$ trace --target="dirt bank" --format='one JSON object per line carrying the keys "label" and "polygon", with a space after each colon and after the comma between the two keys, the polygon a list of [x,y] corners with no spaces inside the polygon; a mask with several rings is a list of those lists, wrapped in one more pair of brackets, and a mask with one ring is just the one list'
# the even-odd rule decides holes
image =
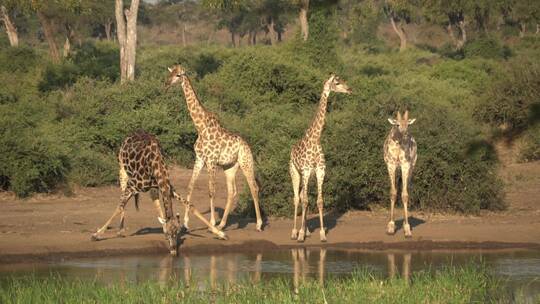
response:
{"label": "dirt bank", "polygon": [[[509,210],[501,213],[484,213],[480,216],[467,216],[432,214],[412,212],[413,239],[405,239],[401,228],[393,237],[385,234],[387,214],[384,210],[373,212],[349,212],[345,214],[328,214],[325,219],[328,230],[328,243],[320,244],[318,232],[318,218],[313,214],[308,222],[314,233],[302,245],[289,239],[293,220],[269,218],[263,232],[255,232],[254,220],[231,217],[226,232],[231,240],[221,241],[213,238],[198,220],[192,217],[191,225],[193,229],[190,234],[184,236],[181,250],[194,252],[207,251],[271,250],[290,246],[316,246],[375,249],[455,249],[540,248],[540,162],[526,164],[514,164],[505,166],[502,176],[507,182],[507,199],[510,204]],[[118,201],[119,190],[116,186],[77,189],[73,197],[55,196],[37,196],[27,200],[19,200],[6,193],[0,194],[0,263],[18,262],[31,260],[58,259],[74,257],[166,252],[163,235],[161,234],[153,205],[147,195],[142,196],[140,212],[136,212],[131,202],[128,206],[126,218],[128,232],[126,238],[113,238],[97,242],[90,241],[90,236],[112,213]],[[194,202],[201,211],[208,213],[207,175],[202,174],[195,189]],[[185,194],[191,171],[175,167],[172,171],[173,182],[181,192]],[[217,206],[221,212],[225,204],[226,192],[224,175],[221,171],[218,175],[217,194]],[[114,229],[106,235],[114,236]]]}

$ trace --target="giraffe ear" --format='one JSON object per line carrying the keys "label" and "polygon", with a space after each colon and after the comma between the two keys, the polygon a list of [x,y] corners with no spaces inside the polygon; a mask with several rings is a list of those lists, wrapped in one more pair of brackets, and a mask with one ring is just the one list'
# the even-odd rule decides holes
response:
{"label": "giraffe ear", "polygon": [[408,121],[408,125],[412,125],[416,120],[416,118],[412,119],[409,119]]}
{"label": "giraffe ear", "polygon": [[388,119],[389,123],[392,125],[397,125],[397,121],[395,119],[389,118]]}
{"label": "giraffe ear", "polygon": [[173,69],[169,67],[167,68],[170,73],[171,71],[172,73]]}

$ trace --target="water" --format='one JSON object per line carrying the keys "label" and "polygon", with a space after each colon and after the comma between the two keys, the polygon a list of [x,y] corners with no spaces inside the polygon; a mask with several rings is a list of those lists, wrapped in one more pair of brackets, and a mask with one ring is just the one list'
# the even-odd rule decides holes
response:
{"label": "water", "polygon": [[137,283],[154,280],[164,283],[173,278],[197,285],[200,289],[211,288],[221,283],[230,284],[246,280],[256,282],[276,277],[292,278],[295,288],[305,280],[314,279],[323,282],[329,276],[346,276],[356,269],[365,268],[387,277],[396,277],[409,278],[412,273],[423,270],[432,271],[449,265],[458,266],[473,263],[484,263],[492,274],[504,280],[506,286],[512,291],[521,293],[529,299],[537,298],[540,294],[540,251],[529,250],[515,251],[364,251],[356,250],[330,250],[315,248],[299,248],[295,249],[254,253],[195,254],[174,257],[163,255],[153,255],[95,258],[91,258],[36,264],[0,265],[0,281],[7,276],[26,275],[32,273],[38,276],[47,276],[52,272],[66,278],[93,279],[107,283],[126,281]]}

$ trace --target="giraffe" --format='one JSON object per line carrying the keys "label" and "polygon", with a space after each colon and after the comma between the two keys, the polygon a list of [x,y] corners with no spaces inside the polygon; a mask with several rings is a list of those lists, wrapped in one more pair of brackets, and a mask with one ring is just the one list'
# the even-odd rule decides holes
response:
{"label": "giraffe", "polygon": [[[258,194],[259,190],[254,171],[254,161],[250,147],[240,136],[229,131],[222,127],[216,115],[204,108],[200,102],[184,69],[181,65],[175,65],[169,69],[169,75],[166,83],[167,89],[175,83],[180,82],[184,93],[188,109],[198,134],[194,149],[196,158],[191,178],[188,187],[187,201],[190,202],[195,183],[202,168],[206,165],[209,176],[210,220],[211,225],[216,225],[214,208],[215,186],[215,173],[218,166],[222,167],[226,176],[227,188],[227,201],[224,213],[218,228],[223,229],[226,225],[227,219],[233,203],[237,201],[236,174],[240,167],[247,181],[254,203],[256,215],[256,231],[262,231],[262,221],[260,211]],[[189,229],[188,207],[185,212],[184,221],[184,228]]]}
{"label": "giraffe", "polygon": [[[323,151],[320,142],[321,135],[324,125],[328,98],[331,91],[332,92],[351,94],[352,90],[338,76],[331,74],[329,79],[325,81],[317,112],[310,126],[307,130],[303,138],[292,147],[289,169],[292,181],[294,196],[294,224],[292,232],[291,239],[296,239],[300,242],[304,241],[305,235],[310,233],[306,225],[306,215],[308,203],[308,199],[307,190],[310,176],[314,170],[316,174],[318,191],[317,204],[320,220],[320,240],[325,243],[326,239],[323,218],[323,199],[322,188],[325,172],[325,161]],[[299,201],[302,201],[302,210],[300,231],[297,230],[297,218]],[[302,192],[300,195],[300,188]]]}
{"label": "giraffe", "polygon": [[390,191],[390,198],[391,202],[389,222],[387,226],[387,234],[392,235],[395,233],[394,213],[394,207],[397,196],[396,173],[398,166],[401,170],[402,180],[402,194],[401,194],[404,210],[404,224],[403,226],[405,237],[412,237],[410,226],[408,220],[408,210],[409,192],[408,192],[417,158],[417,145],[415,140],[408,132],[408,126],[414,123],[416,119],[409,119],[409,114],[407,110],[402,116],[398,110],[397,119],[388,118],[388,120],[393,126],[386,139],[384,145],[384,159],[389,173],[391,190]]}
{"label": "giraffe", "polygon": [[[93,234],[91,239],[95,241],[100,240],[102,235],[116,216],[120,213],[120,229],[117,234],[121,237],[124,231],[125,207],[132,195],[135,200],[135,205],[138,211],[139,193],[149,191],[159,216],[158,220],[162,225],[171,255],[176,255],[177,251],[179,230],[178,215],[173,217],[172,196],[189,206],[189,203],[176,193],[170,182],[159,142],[156,137],[141,130],[138,130],[124,140],[119,152],[118,157],[120,167],[119,176],[122,193],[120,202],[113,214],[106,223]],[[211,225],[200,213],[197,209],[193,208],[192,212],[210,228],[212,232],[222,239],[227,239],[226,235]],[[163,201],[164,215],[160,202],[160,195]]]}

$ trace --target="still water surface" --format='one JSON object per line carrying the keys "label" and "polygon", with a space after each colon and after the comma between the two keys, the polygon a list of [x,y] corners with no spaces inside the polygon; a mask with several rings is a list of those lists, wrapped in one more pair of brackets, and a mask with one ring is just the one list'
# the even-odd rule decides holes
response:
{"label": "still water surface", "polygon": [[257,282],[276,277],[290,278],[296,288],[303,280],[314,279],[322,282],[329,276],[346,276],[356,269],[365,268],[387,277],[397,277],[408,278],[415,272],[424,270],[433,271],[449,265],[458,266],[473,263],[484,263],[492,274],[502,279],[510,290],[524,295],[528,299],[538,299],[540,292],[540,251],[527,250],[515,251],[379,251],[335,250],[315,248],[295,249],[254,253],[193,254],[174,257],[166,255],[150,255],[96,258],[91,258],[36,264],[0,265],[0,280],[9,276],[33,274],[40,276],[47,276],[52,272],[66,278],[93,279],[107,283],[120,281],[138,283],[153,279],[163,283],[173,278],[195,284],[201,289],[213,287],[217,284],[231,284],[248,281]]}

